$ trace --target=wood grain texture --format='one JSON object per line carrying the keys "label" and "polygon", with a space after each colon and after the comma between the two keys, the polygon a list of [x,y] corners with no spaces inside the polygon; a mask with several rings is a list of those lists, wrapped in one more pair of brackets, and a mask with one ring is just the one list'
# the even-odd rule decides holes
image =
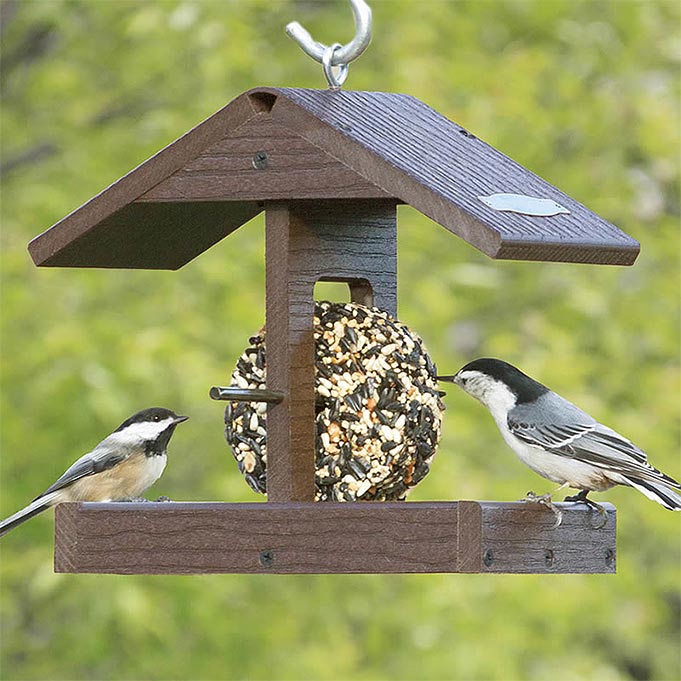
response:
{"label": "wood grain texture", "polygon": [[[601,528],[602,519],[598,513],[584,506],[567,503],[555,503],[557,507],[563,510],[563,520],[558,530],[551,530],[556,518],[550,510],[540,505],[517,502],[513,504],[498,502],[481,503],[483,571],[497,573],[586,573],[615,572],[616,538],[616,509],[610,504],[602,504],[609,514],[606,524]],[[489,563],[485,566],[485,553]]]}
{"label": "wood grain texture", "polygon": [[281,403],[268,405],[268,444],[267,483],[268,499],[276,502],[314,500],[315,406],[314,382],[313,293],[317,280],[349,282],[354,296],[396,314],[396,207],[394,201],[357,200],[353,201],[315,201],[290,204],[269,203],[266,213],[266,274],[267,388],[286,395]]}
{"label": "wood grain texture", "polygon": [[[177,268],[250,219],[266,200],[389,198],[409,204],[492,257],[496,258],[612,264],[632,264],[639,251],[638,243],[590,210],[421,102],[406,95],[370,92],[259,88],[242,95],[33,240],[28,248],[37,266]],[[571,212],[551,217],[536,217],[492,210],[478,196],[505,191],[555,200]],[[224,214],[214,206],[222,201],[227,204]],[[257,153],[264,153],[263,163],[254,163]],[[158,250],[147,247],[150,242],[160,245]],[[184,228],[188,219],[193,222],[191,229]]]}
{"label": "wood grain texture", "polygon": [[[559,261],[610,264],[632,264],[639,251],[639,243],[566,194],[418,100],[408,95],[374,92],[290,89],[275,89],[278,99],[272,110],[273,119],[294,128],[296,132],[336,157],[371,182],[418,210],[494,258]],[[571,212],[550,217],[536,217],[492,210],[477,197],[499,192],[516,193],[555,200]]]}
{"label": "wood grain texture", "polygon": [[[55,571],[60,572],[145,574],[244,573],[432,573],[436,572],[607,573],[615,572],[615,510],[609,505],[610,523],[599,531],[591,527],[592,512],[578,504],[558,504],[564,511],[564,523],[556,530],[551,529],[553,515],[546,509],[530,507],[523,503],[465,502],[467,523],[460,524],[459,502],[434,502],[287,503],[146,503],[142,504],[104,503],[60,504],[55,511]],[[475,559],[463,554],[482,537]],[[474,522],[476,504],[479,522]],[[492,557],[485,565],[485,553]]]}
{"label": "wood grain texture", "polygon": [[[333,157],[280,124],[274,123],[269,113],[260,113],[205,150],[175,173],[143,195],[138,200],[148,202],[171,201],[215,201],[227,198],[231,201],[249,201],[339,198],[388,198],[387,194]],[[256,154],[264,154],[261,162],[256,165]]]}
{"label": "wood grain texture", "polygon": [[[150,219],[154,222],[151,230],[162,230],[165,213],[160,215],[143,213],[144,220],[137,219],[130,224],[129,232],[117,233],[115,226],[130,216],[115,216],[153,187],[196,157],[203,149],[221,138],[225,129],[234,129],[258,113],[249,94],[243,94],[174,142],[131,171],[30,242],[28,251],[37,266],[102,267],[144,267],[140,264],[122,265],[128,257],[134,263],[139,263],[138,240],[144,243]],[[93,250],[101,239],[102,245],[98,248],[97,257],[99,262],[105,262],[108,249],[112,254],[112,264],[92,264]],[[147,251],[153,269],[160,268],[158,256]],[[171,253],[170,269],[176,268],[180,253]],[[193,245],[188,252],[186,263],[197,254]],[[110,235],[105,221],[114,221]],[[80,249],[80,240],[86,238],[82,255]],[[245,217],[244,207],[234,209]],[[97,229],[96,236],[87,237],[93,229]],[[216,227],[211,223],[209,228],[213,233]]]}
{"label": "wood grain texture", "polygon": [[269,206],[266,215],[266,310],[267,388],[285,394],[282,403],[267,405],[267,432],[268,450],[267,473],[267,496],[269,501],[314,501],[315,404],[314,387],[313,289],[315,279],[299,278],[294,253],[295,245],[304,227],[291,213],[285,204]]}
{"label": "wood grain texture", "polygon": [[458,525],[457,542],[457,571],[476,573],[481,571],[482,567],[482,509],[479,503],[468,501],[458,501],[457,506],[457,521]]}

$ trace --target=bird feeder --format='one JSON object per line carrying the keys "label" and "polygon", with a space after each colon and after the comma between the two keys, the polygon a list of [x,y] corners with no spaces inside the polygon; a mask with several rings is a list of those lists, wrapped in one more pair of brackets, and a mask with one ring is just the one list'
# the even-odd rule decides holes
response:
{"label": "bird feeder", "polygon": [[616,510],[607,503],[608,519],[604,527],[585,505],[563,503],[563,523],[554,529],[554,516],[545,508],[520,502],[314,502],[314,394],[313,287],[318,280],[347,282],[352,300],[397,314],[397,205],[406,203],[494,259],[632,265],[640,249],[636,241],[570,197],[414,97],[393,93],[260,87],[244,93],[33,240],[28,247],[36,266],[177,270],[263,211],[266,219],[266,266],[267,388],[274,397],[267,408],[267,503],[79,503],[58,505],[55,524],[55,569],[59,572],[139,573],[409,573],[413,572],[614,573]]}

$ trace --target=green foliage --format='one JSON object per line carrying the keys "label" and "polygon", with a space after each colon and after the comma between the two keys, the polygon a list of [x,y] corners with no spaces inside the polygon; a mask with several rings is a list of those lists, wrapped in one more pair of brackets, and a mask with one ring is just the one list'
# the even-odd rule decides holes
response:
{"label": "green foliage", "polygon": [[[32,237],[240,93],[258,84],[323,87],[322,72],[282,32],[288,20],[298,19],[325,43],[352,36],[351,16],[345,2],[4,0],[2,8],[2,345],[1,516],[7,516],[41,491],[77,457],[134,410],[158,403],[192,415],[192,421],[174,436],[167,473],[152,491],[179,499],[253,500],[222,439],[220,406],[207,400],[207,387],[225,380],[251,332],[264,322],[263,220],[260,217],[176,273],[35,269],[24,248]],[[518,364],[640,444],[658,467],[679,478],[681,376],[679,350],[679,9],[674,2],[559,1],[374,2],[374,43],[350,70],[349,87],[413,93],[638,238],[643,250],[635,267],[623,268],[491,261],[407,207],[400,209],[400,317],[423,336],[442,370],[453,371],[474,356],[496,355]],[[53,575],[50,513],[32,521],[1,540],[2,679],[680,679],[680,519],[631,490],[617,488],[606,495],[619,511],[618,576],[213,576],[180,578]],[[453,388],[448,396],[444,439],[431,474],[413,494],[412,499],[513,499],[549,486],[513,459],[483,408]]]}

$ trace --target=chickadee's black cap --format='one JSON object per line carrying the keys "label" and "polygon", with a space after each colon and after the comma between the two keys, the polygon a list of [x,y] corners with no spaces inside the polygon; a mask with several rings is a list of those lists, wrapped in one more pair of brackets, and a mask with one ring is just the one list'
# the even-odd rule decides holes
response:
{"label": "chickadee's black cap", "polygon": [[114,432],[120,431],[131,425],[138,423],[153,422],[159,422],[170,418],[178,420],[178,422],[187,420],[187,416],[179,416],[171,410],[160,407],[153,407],[137,412],[123,422]]}

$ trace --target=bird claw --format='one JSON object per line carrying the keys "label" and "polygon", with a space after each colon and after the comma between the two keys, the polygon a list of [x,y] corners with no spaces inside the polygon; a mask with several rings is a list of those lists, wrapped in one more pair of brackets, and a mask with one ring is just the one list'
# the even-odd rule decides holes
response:
{"label": "bird claw", "polygon": [[520,500],[529,503],[536,503],[542,505],[551,510],[555,517],[555,522],[551,529],[555,529],[561,525],[563,517],[562,511],[555,506],[552,502],[550,492],[539,496],[530,490],[527,494],[525,498]]}
{"label": "bird claw", "polygon": [[583,503],[593,510],[597,511],[601,517],[602,521],[600,525],[593,527],[595,529],[601,529],[607,524],[608,518],[607,510],[601,505],[587,497],[588,493],[588,490],[581,490],[578,494],[565,497],[563,501],[578,503]]}
{"label": "bird claw", "polygon": [[163,495],[161,496],[154,500],[156,502],[171,502],[172,500],[170,497]]}

